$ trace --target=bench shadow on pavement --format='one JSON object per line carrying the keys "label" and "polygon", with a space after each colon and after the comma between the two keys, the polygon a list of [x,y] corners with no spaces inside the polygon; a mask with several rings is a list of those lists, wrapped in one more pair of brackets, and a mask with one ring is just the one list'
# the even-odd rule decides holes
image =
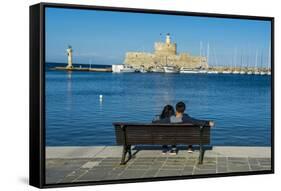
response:
{"label": "bench shadow on pavement", "polygon": [[[132,157],[135,157],[138,152],[143,151],[151,151],[153,150],[158,151],[162,151],[162,146],[160,145],[137,145],[133,147],[132,148]],[[186,151],[188,150],[188,146],[182,145],[178,145],[180,146],[177,146],[178,151]],[[213,146],[204,146],[204,152],[208,150],[212,150],[213,148]],[[200,147],[198,146],[193,146],[193,151],[199,151],[200,149]],[[171,148],[169,145],[169,149]]]}

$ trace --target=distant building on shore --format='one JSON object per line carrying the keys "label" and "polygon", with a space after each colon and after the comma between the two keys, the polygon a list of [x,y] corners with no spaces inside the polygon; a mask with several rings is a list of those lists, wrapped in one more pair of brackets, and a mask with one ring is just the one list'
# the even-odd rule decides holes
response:
{"label": "distant building on shore", "polygon": [[189,55],[191,54],[185,53],[177,53],[177,44],[171,42],[170,34],[168,33],[166,36],[166,41],[164,42],[155,42],[154,47],[154,53],[142,52],[127,52],[125,57],[124,64],[126,65],[130,65],[136,69],[141,68],[149,69],[156,68],[162,68],[165,66],[173,66],[179,68],[183,67],[188,68],[208,68],[208,65],[206,57],[194,56]]}

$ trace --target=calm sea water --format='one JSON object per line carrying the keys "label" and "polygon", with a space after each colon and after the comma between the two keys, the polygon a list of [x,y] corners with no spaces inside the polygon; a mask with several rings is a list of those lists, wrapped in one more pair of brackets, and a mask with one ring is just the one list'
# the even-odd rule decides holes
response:
{"label": "calm sea water", "polygon": [[[174,105],[179,101],[184,101],[187,106],[187,113],[196,118],[210,120],[214,120],[216,125],[212,130],[211,141],[211,145],[244,146],[270,146],[271,120],[271,76],[198,74],[130,73],[121,74],[53,71],[46,71],[46,146],[78,146],[101,145],[115,145],[115,136],[112,122],[151,122],[155,115],[158,115],[166,104],[170,104]],[[103,95],[103,101],[100,101],[99,95]]]}

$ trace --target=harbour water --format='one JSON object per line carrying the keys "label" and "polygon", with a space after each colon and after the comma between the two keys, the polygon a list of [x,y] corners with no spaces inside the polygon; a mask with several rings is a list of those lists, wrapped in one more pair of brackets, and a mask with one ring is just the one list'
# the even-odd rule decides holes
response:
{"label": "harbour water", "polygon": [[[176,74],[154,73],[118,73],[73,72],[46,70],[46,146],[80,146],[115,145],[113,122],[151,122],[155,115],[158,115],[166,104],[174,105],[179,101],[184,101],[187,106],[187,113],[196,118],[216,121],[212,132],[211,145],[232,146],[270,146],[271,122],[271,76],[249,75],[209,74]],[[99,99],[102,94],[104,99]]]}

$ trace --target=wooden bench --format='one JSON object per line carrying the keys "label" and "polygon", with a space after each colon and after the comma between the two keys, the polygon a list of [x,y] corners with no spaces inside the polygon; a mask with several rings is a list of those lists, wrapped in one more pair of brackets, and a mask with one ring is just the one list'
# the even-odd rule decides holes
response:
{"label": "wooden bench", "polygon": [[[123,145],[123,149],[121,163],[122,165],[129,161],[132,157],[131,149],[131,145],[193,145],[199,145],[200,147],[199,162],[197,163],[202,164],[203,162],[204,149],[203,145],[210,145],[210,126],[200,126],[192,124],[183,123],[179,124],[160,124],[152,123],[148,124],[136,123],[125,123],[117,122],[113,124],[115,128],[116,141],[117,145]],[[125,161],[127,153],[128,155],[128,159],[129,160]]]}

